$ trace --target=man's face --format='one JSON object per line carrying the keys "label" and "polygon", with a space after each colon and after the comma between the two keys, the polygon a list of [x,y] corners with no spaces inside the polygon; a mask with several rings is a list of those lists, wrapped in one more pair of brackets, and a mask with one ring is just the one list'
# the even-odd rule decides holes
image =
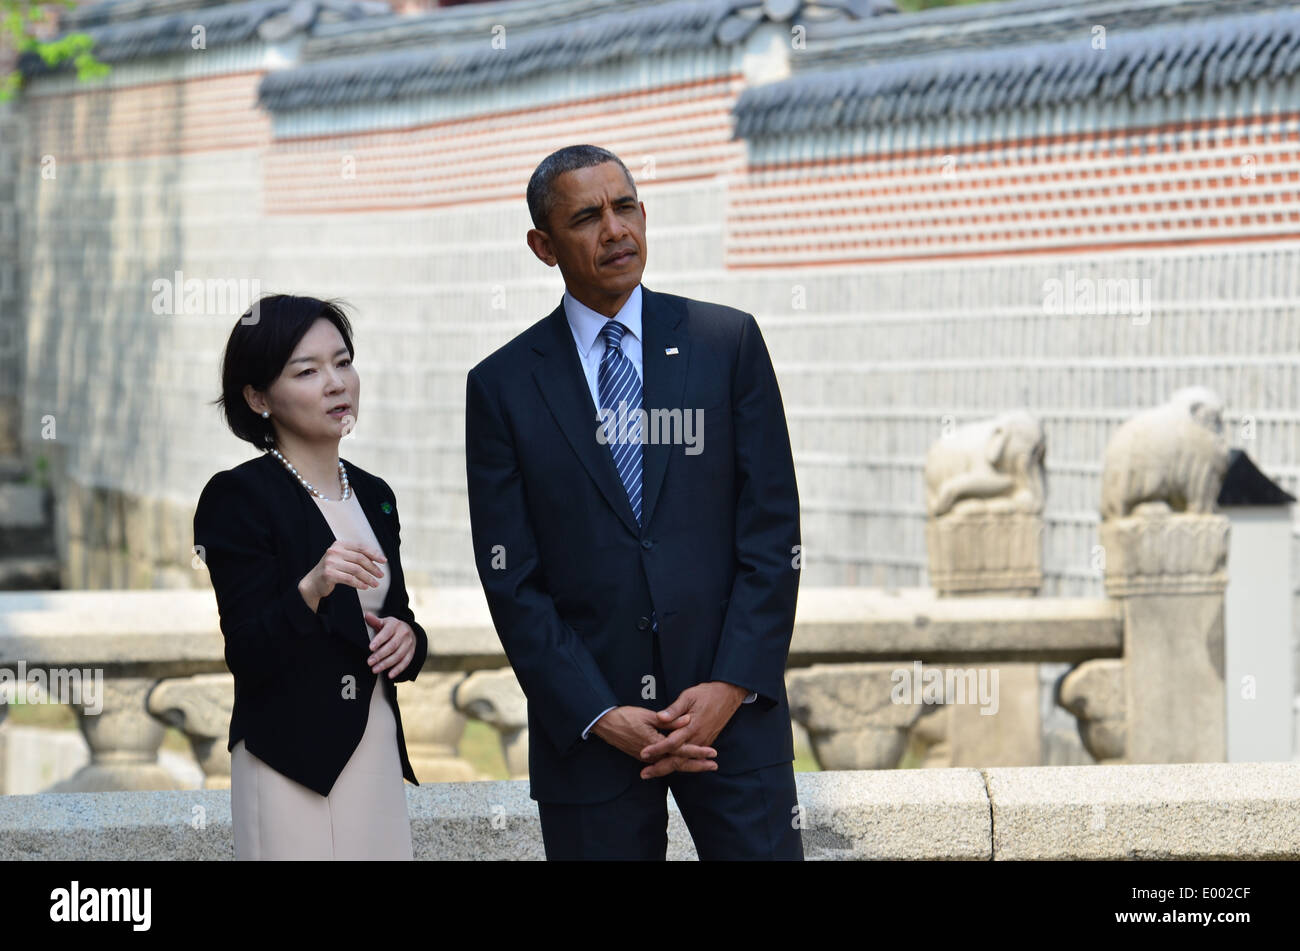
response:
{"label": "man's face", "polygon": [[636,197],[635,190],[617,163],[606,163],[564,173],[555,179],[552,204],[546,230],[530,229],[527,242],[539,259],[550,266],[558,266],[571,294],[590,308],[612,317],[640,282],[646,262],[645,207]]}

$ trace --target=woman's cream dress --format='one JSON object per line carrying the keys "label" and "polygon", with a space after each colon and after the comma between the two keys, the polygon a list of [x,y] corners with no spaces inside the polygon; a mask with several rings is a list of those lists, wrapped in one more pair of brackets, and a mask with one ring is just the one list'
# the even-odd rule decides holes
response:
{"label": "woman's cream dress", "polygon": [[[382,678],[389,676],[387,668],[376,675],[364,736],[326,797],[284,776],[246,750],[242,739],[231,750],[231,802],[236,859],[413,859],[413,853],[405,790],[396,735],[396,722],[385,695]],[[354,491],[346,501],[328,501],[312,496],[337,539],[358,542],[382,551]],[[387,565],[378,588],[357,589],[362,610],[378,615],[391,583]]]}

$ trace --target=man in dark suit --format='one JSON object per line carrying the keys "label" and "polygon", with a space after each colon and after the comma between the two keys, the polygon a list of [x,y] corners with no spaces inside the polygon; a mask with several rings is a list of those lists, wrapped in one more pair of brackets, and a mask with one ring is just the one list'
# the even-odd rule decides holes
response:
{"label": "man in dark suit", "polygon": [[794,620],[800,561],[799,506],[782,398],[755,318],[739,310],[649,290],[640,284],[646,258],[645,211],[628,170],[614,154],[592,146],[572,146],[555,152],[539,165],[528,184],[529,247],[547,266],[558,266],[567,288],[559,307],[475,366],[467,378],[466,444],[469,502],[476,563],[497,632],[528,701],[530,779],[548,858],[664,859],[666,851],[666,790],[671,789],[702,859],[803,859],[793,767],[793,741],[783,676]]}

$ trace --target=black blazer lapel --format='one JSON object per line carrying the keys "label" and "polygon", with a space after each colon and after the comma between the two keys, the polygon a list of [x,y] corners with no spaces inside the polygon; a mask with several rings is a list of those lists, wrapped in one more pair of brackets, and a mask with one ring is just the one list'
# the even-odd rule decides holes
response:
{"label": "black blazer lapel", "polygon": [[[336,538],[327,521],[305,488],[269,452],[263,458],[264,465],[280,474],[271,476],[282,493],[287,488],[289,495],[284,500],[290,512],[296,504],[296,522],[299,527],[298,538],[294,540],[301,551],[295,572],[300,578],[314,566]],[[357,589],[340,582],[317,610],[326,618],[326,626],[360,648],[369,650],[369,633],[363,617]],[[392,526],[386,524],[373,488],[366,478],[353,480],[351,474],[349,479],[380,543],[388,556],[390,566],[394,560],[395,540],[391,534]],[[393,589],[400,580],[393,571],[382,614],[386,614]],[[365,483],[365,487],[357,491],[358,483]]]}
{"label": "black blazer lapel", "polygon": [[599,421],[562,303],[546,319],[547,332],[532,346],[534,350],[545,357],[534,370],[534,378],[547,405],[574,451],[602,494],[628,530],[639,537],[640,530],[608,447],[598,442],[596,436]]}
{"label": "black blazer lapel", "polygon": [[[652,409],[679,409],[683,414],[689,411],[682,402],[690,352],[690,341],[687,334],[688,327],[683,323],[684,309],[679,299],[652,292],[642,284],[643,378],[643,407],[647,414],[647,427],[652,435],[654,431]],[[643,447],[643,521],[649,525],[673,447],[667,442],[647,442]],[[674,347],[677,351],[674,355],[666,352]]]}

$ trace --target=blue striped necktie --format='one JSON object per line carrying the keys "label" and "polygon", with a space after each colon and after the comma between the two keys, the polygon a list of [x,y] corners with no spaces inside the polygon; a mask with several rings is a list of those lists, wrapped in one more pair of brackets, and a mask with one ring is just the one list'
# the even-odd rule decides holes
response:
{"label": "blue striped necktie", "polygon": [[[631,361],[622,351],[620,345],[622,336],[628,330],[623,324],[611,319],[602,327],[601,334],[607,344],[598,371],[598,394],[601,408],[611,408],[614,412],[614,427],[606,426],[606,438],[617,470],[638,523],[642,520],[642,487],[643,447],[640,440],[639,415],[635,418],[626,435],[617,429],[620,405],[625,403],[624,416],[631,417],[635,410],[642,408],[642,384]],[[651,611],[651,630],[657,634],[658,628],[656,613]]]}
{"label": "blue striped necktie", "polygon": [[[606,438],[617,470],[638,523],[642,515],[642,475],[643,455],[638,418],[632,415],[642,407],[642,385],[634,366],[620,347],[621,339],[627,328],[616,320],[610,320],[600,330],[606,346],[598,371],[598,393],[601,410],[610,409],[615,416],[606,427]],[[619,429],[618,423],[623,416],[631,420],[626,434]]]}

